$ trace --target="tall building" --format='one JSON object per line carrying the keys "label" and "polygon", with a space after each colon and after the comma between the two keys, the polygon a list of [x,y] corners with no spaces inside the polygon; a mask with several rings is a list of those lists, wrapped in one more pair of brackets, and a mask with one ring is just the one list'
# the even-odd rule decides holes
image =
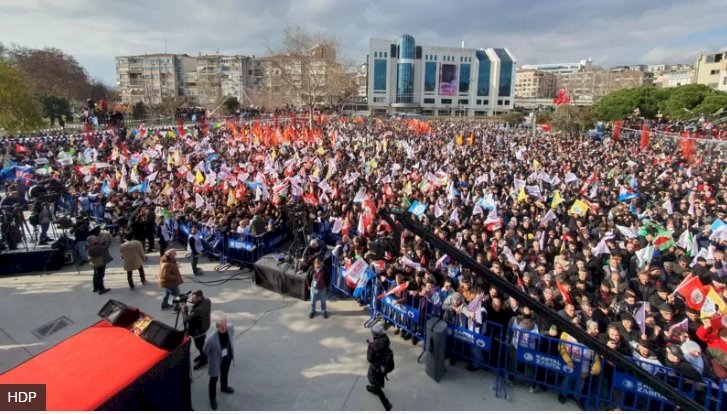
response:
{"label": "tall building", "polygon": [[417,45],[413,36],[405,34],[391,41],[371,38],[368,59],[368,103],[371,114],[413,112],[429,115],[483,116],[505,113],[512,109],[514,104],[514,84],[516,64],[514,56],[505,48],[479,49]]}
{"label": "tall building", "polygon": [[592,61],[589,57],[589,59],[578,61],[580,62],[562,63],[540,64],[532,64],[522,65],[520,69],[527,70],[535,70],[548,73],[552,73],[561,76],[567,76],[573,73],[590,69],[592,66]]}
{"label": "tall building", "polygon": [[210,106],[218,105],[227,97],[236,97],[241,103],[246,103],[246,90],[260,85],[263,77],[259,61],[248,56],[204,55],[193,57],[186,54],[152,54],[146,55],[117,57],[116,61],[118,90],[123,103],[131,104],[142,102],[148,105],[158,105],[171,100],[180,104]]}
{"label": "tall building", "polygon": [[646,85],[653,85],[654,81],[653,73],[649,72],[635,71],[628,70],[628,68],[617,68],[613,70],[606,70],[596,67],[591,68],[591,69],[573,73],[562,79],[562,85],[566,87],[574,100],[578,100],[584,103],[587,102],[594,103],[600,98],[615,90]]}
{"label": "tall building", "polygon": [[529,69],[519,69],[516,74],[515,95],[515,99],[529,99],[552,98],[556,96],[559,78],[557,74]]}
{"label": "tall building", "polygon": [[695,66],[696,78],[696,83],[706,85],[711,88],[727,92],[727,52],[718,52],[708,54],[700,53]]}

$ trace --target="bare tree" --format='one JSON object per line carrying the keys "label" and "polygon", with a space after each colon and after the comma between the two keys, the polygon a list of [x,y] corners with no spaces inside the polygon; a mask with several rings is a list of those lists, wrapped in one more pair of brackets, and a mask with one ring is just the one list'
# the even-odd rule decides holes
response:
{"label": "bare tree", "polygon": [[309,121],[312,125],[313,113],[319,106],[337,102],[342,94],[341,86],[346,83],[339,80],[343,72],[342,65],[338,60],[339,47],[337,41],[322,34],[312,33],[301,27],[293,27],[285,29],[283,37],[282,46],[279,50],[270,50],[270,56],[264,59],[266,67],[266,83],[265,87],[270,93],[280,96],[286,103],[305,106],[309,113]]}

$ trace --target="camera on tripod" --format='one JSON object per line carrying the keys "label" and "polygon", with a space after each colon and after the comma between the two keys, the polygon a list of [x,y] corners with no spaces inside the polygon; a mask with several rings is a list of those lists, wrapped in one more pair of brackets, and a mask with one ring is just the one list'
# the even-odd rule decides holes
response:
{"label": "camera on tripod", "polygon": [[179,312],[181,311],[183,306],[188,302],[189,296],[192,292],[191,290],[187,292],[179,295],[173,298],[173,302],[174,310],[175,312]]}

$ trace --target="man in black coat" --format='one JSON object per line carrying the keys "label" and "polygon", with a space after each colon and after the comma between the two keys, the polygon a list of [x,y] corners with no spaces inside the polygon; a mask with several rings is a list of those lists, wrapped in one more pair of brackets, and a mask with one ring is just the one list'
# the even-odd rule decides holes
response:
{"label": "man in black coat", "polygon": [[192,306],[187,316],[187,324],[188,334],[193,338],[194,343],[200,354],[199,356],[194,359],[195,364],[194,369],[196,370],[204,367],[207,363],[207,356],[203,353],[203,348],[207,332],[210,326],[211,308],[211,302],[209,298],[204,297],[202,290],[196,290],[190,298]]}
{"label": "man in black coat", "polygon": [[373,336],[373,340],[367,340],[368,346],[367,355],[367,359],[369,363],[369,367],[367,377],[370,384],[366,387],[368,391],[378,396],[386,411],[391,411],[392,405],[384,393],[383,389],[385,385],[386,375],[384,370],[386,353],[390,348],[390,342],[389,338],[384,332],[384,326],[380,322],[372,326],[371,331]]}

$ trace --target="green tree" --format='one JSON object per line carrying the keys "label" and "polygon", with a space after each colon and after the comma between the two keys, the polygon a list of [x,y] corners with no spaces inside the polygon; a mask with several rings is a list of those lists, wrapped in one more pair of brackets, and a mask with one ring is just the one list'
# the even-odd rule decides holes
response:
{"label": "green tree", "polygon": [[54,96],[42,96],[40,98],[42,113],[44,117],[49,118],[51,127],[53,127],[56,120],[67,119],[72,116],[71,105],[68,99],[66,98]]}
{"label": "green tree", "polygon": [[147,109],[143,102],[140,101],[133,105],[132,112],[132,118],[136,120],[140,120],[145,118],[147,114]]}
{"label": "green tree", "polygon": [[516,125],[521,124],[525,121],[525,117],[521,112],[513,111],[503,116],[502,115],[502,120],[507,123],[512,125]]}
{"label": "green tree", "polygon": [[552,113],[547,111],[537,111],[536,114],[536,123],[539,124],[550,123],[552,119]]}
{"label": "green tree", "polygon": [[727,94],[723,93],[716,93],[705,97],[701,104],[695,108],[694,112],[707,115],[715,114],[727,108]]}
{"label": "green tree", "polygon": [[240,103],[237,97],[231,96],[225,99],[224,104],[223,104],[225,111],[226,115],[231,115],[235,113],[240,107]]}
{"label": "green tree", "polygon": [[694,111],[704,100],[706,96],[711,95],[715,92],[706,85],[695,84],[673,88],[669,97],[663,104],[662,111],[665,116],[671,119],[686,119],[695,117]]}
{"label": "green tree", "polygon": [[38,129],[44,125],[41,115],[40,107],[38,101],[34,99],[30,92],[31,88],[27,81],[22,76],[20,71],[13,65],[5,61],[0,61],[0,127],[9,131]]}
{"label": "green tree", "polygon": [[635,109],[639,108],[642,116],[649,117],[654,117],[661,108],[661,104],[668,99],[671,93],[671,89],[659,89],[652,86],[642,86],[638,87],[623,89],[615,91],[601,98],[594,106],[593,110],[597,118],[601,120],[610,121],[617,119],[622,119],[630,117]]}

